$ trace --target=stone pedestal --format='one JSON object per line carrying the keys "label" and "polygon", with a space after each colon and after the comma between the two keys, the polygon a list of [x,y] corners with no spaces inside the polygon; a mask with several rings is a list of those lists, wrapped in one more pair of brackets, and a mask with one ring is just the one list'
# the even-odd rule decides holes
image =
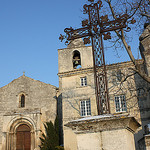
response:
{"label": "stone pedestal", "polygon": [[128,115],[114,115],[108,114],[110,115],[104,115],[89,117],[76,120],[69,122],[66,126],[71,128],[77,136],[77,149],[80,150],[129,150],[135,150],[134,135],[135,130],[141,125],[132,117]]}

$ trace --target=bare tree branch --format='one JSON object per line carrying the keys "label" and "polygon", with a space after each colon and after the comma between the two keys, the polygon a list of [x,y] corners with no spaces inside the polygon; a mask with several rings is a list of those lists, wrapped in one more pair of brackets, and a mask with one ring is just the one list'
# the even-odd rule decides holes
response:
{"label": "bare tree branch", "polygon": [[[148,77],[146,73],[142,71],[141,70],[138,63],[137,62],[133,55],[133,54],[131,50],[131,48],[128,44],[125,38],[124,31],[122,28],[121,33],[118,33],[120,32],[116,30],[115,32],[116,34],[121,40],[129,56],[135,67],[134,71],[140,75],[143,79],[150,83],[150,77]],[[114,19],[115,19],[117,18],[110,0],[105,1],[107,2],[111,11],[111,13]],[[134,11],[128,18],[128,19],[132,17],[136,14],[137,10],[139,10],[140,6],[141,6],[142,0],[140,0],[140,1],[136,7],[134,7],[135,10]],[[142,14],[146,16],[148,14]]]}
{"label": "bare tree branch", "polygon": [[150,15],[143,13],[141,13],[142,16],[146,16],[146,17],[150,18]]}

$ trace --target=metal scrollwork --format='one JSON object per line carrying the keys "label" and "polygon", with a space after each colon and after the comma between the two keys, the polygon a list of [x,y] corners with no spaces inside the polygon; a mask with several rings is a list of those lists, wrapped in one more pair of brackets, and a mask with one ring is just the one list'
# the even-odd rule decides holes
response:
{"label": "metal scrollwork", "polygon": [[[98,114],[105,114],[110,113],[109,102],[108,92],[107,83],[107,78],[106,71],[104,53],[102,36],[104,40],[111,39],[111,35],[110,31],[120,30],[127,27],[126,31],[129,31],[130,29],[127,25],[127,21],[130,17],[126,14],[119,16],[114,20],[110,20],[108,19],[108,15],[103,16],[99,16],[99,10],[101,9],[102,5],[102,1],[100,0],[96,3],[94,3],[94,0],[87,0],[92,4],[88,5],[86,3],[83,7],[83,12],[84,14],[88,14],[89,18],[85,20],[82,21],[82,28],[76,29],[71,28],[73,27],[67,28],[63,31],[66,33],[66,36],[60,35],[59,39],[62,41],[65,39],[67,44],[70,40],[73,40],[79,38],[83,38],[84,44],[90,44],[92,41],[93,60],[94,70],[95,88],[96,94],[97,106]],[[129,23],[135,23],[134,17]]]}
{"label": "metal scrollwork", "polygon": [[104,37],[103,38],[104,40],[111,39],[111,33],[109,32],[105,33],[103,33]]}
{"label": "metal scrollwork", "polygon": [[86,44],[90,44],[91,42],[90,37],[86,38],[83,39],[85,45]]}
{"label": "metal scrollwork", "polygon": [[82,22],[82,27],[88,26],[89,25],[88,20],[88,19],[84,20]]}

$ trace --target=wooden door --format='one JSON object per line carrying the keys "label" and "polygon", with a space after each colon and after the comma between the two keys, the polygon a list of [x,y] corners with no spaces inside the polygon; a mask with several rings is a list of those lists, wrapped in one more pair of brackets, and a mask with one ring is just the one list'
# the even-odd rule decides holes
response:
{"label": "wooden door", "polygon": [[16,150],[30,150],[31,148],[31,135],[30,131],[31,131],[29,127],[27,125],[23,124],[24,125],[20,125],[17,129],[16,140]]}

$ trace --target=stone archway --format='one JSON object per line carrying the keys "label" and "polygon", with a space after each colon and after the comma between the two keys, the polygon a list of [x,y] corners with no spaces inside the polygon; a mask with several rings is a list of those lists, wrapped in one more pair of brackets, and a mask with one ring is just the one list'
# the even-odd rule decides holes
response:
{"label": "stone archway", "polygon": [[[33,121],[29,119],[25,118],[19,118],[15,120],[14,120],[9,129],[9,132],[7,136],[7,150],[34,150],[36,144],[35,143],[35,127]],[[26,136],[26,140],[25,138]],[[27,138],[28,136],[28,140]]]}
{"label": "stone archway", "polygon": [[29,126],[25,124],[21,124],[16,130],[16,150],[31,150],[31,130]]}

